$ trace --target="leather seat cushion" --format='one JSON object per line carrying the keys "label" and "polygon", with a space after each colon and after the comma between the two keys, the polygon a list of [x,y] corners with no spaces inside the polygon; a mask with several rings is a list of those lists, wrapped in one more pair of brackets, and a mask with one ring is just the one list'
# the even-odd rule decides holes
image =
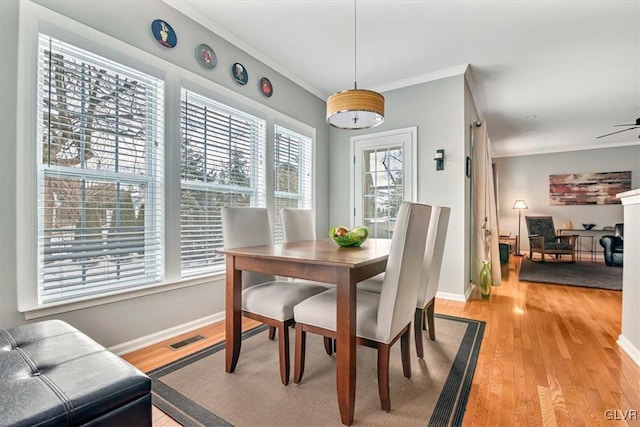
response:
{"label": "leather seat cushion", "polygon": [[112,353],[67,323],[57,320],[49,320],[0,331],[0,411],[3,424],[14,425],[55,424],[65,425],[85,423],[150,393],[151,380],[136,368]]}
{"label": "leather seat cushion", "polygon": [[273,281],[246,288],[242,294],[242,310],[282,321],[288,320],[293,318],[293,307],[302,301],[312,296],[327,290],[328,288],[318,283],[310,282],[288,281]]}

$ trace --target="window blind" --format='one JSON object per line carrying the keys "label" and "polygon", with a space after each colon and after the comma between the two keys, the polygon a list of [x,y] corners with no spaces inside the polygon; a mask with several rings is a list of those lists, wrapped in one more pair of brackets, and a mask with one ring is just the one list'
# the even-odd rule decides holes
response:
{"label": "window blind", "polygon": [[265,121],[183,88],[181,103],[181,129],[182,141],[181,164],[181,269],[183,277],[203,274],[224,269],[224,257],[214,252],[223,246],[221,214],[222,206],[250,207],[265,207]]}
{"label": "window blind", "polygon": [[274,160],[275,180],[274,197],[275,209],[274,242],[282,242],[283,238],[282,224],[280,214],[280,208],[291,208],[310,209],[312,205],[312,139],[279,126],[275,126]]}
{"label": "window blind", "polygon": [[38,169],[37,192],[38,220],[38,278],[40,303],[46,303],[66,300],[159,282],[162,276],[163,172],[163,130],[164,86],[161,80],[46,35],[40,33],[38,57],[38,134],[39,148],[36,153]]}

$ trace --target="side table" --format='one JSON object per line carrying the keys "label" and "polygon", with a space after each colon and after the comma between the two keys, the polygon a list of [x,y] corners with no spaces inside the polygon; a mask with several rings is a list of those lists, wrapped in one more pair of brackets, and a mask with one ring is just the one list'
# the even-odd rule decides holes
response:
{"label": "side table", "polygon": [[519,255],[517,252],[518,248],[518,236],[510,237],[512,236],[499,236],[499,243],[504,243],[508,244],[510,249],[509,252],[510,254]]}
{"label": "side table", "polygon": [[[579,235],[578,237],[577,244],[578,248],[577,249],[578,255],[577,257],[579,262],[581,260],[581,256],[583,252],[589,252],[590,254],[591,262],[595,262],[595,240],[593,235]],[[588,249],[584,249],[582,240],[587,240],[588,245]]]}

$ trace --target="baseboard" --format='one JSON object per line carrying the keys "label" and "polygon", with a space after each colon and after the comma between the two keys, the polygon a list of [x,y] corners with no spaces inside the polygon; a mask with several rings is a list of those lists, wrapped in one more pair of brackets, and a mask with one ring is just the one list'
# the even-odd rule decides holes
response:
{"label": "baseboard", "polygon": [[466,302],[471,292],[469,290],[464,294],[460,294],[445,292],[438,291],[436,295],[437,298],[455,301]]}
{"label": "baseboard", "polygon": [[[226,312],[222,311],[213,315],[208,316],[151,334],[129,341],[109,347],[108,349],[117,355],[123,355],[174,337],[200,328],[216,322],[224,320]],[[460,294],[445,292],[437,292],[436,297],[442,299],[464,302],[468,300],[473,288],[469,287],[464,294]]]}
{"label": "baseboard", "polygon": [[639,367],[640,365],[640,349],[636,348],[628,339],[621,334],[618,339],[617,343],[631,358]]}
{"label": "baseboard", "polygon": [[465,294],[465,301],[469,300],[471,295],[473,291],[473,285],[471,285],[466,289]]}
{"label": "baseboard", "polygon": [[221,312],[179,325],[142,337],[123,343],[112,346],[107,349],[119,356],[128,353],[135,351],[140,349],[174,337],[200,328],[216,322],[224,320],[226,312],[222,311]]}

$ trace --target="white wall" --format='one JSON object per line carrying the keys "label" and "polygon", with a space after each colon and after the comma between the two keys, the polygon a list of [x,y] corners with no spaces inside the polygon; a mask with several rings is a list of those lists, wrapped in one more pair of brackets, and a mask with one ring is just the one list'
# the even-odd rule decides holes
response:
{"label": "white wall", "polygon": [[17,311],[16,272],[16,234],[15,227],[17,214],[15,205],[16,195],[16,124],[17,117],[16,113],[17,95],[16,85],[17,79],[17,66],[18,1],[0,1],[0,39],[4,41],[2,48],[3,59],[0,64],[0,129],[0,196],[4,200],[0,205],[0,329],[23,322],[24,320]]}
{"label": "white wall", "polygon": [[[465,274],[468,279],[465,285],[465,293],[468,293],[472,285],[471,281],[473,273],[472,260],[473,254],[472,254],[474,246],[472,242],[473,231],[473,204],[476,196],[472,194],[472,180],[469,178],[465,178],[465,193],[464,197],[465,201],[465,240],[469,245],[468,250],[465,250],[464,259]],[[472,127],[479,118],[470,89],[465,80],[464,93],[464,125],[465,135],[464,139],[465,143],[465,163],[466,161],[466,156],[472,157],[471,140],[472,142]],[[465,164],[465,175],[466,173],[466,162]]]}
{"label": "white wall", "polygon": [[[169,62],[166,72],[174,72],[179,69],[198,74],[211,82],[211,90],[221,87],[234,91],[245,97],[291,117],[316,129],[316,221],[318,230],[328,230],[328,130],[324,120],[326,103],[203,27],[158,0],[136,1],[52,1],[38,0],[39,4],[124,42],[142,51],[151,53]],[[12,0],[0,0],[1,14],[1,38],[3,42],[0,81],[2,92],[0,99],[0,137],[2,152],[0,159],[0,187],[3,200],[0,207],[0,329],[26,323],[24,314],[17,312],[16,245],[21,236],[16,234],[16,218],[20,213],[20,195],[16,194],[16,146],[24,142],[16,140],[17,70],[18,23],[20,2]],[[224,307],[224,280],[218,280],[195,286],[64,313],[54,316],[72,324],[106,346],[115,345],[222,311]],[[151,22],[159,17],[169,22],[178,34],[178,45],[173,49],[162,48],[153,38],[149,28]],[[201,67],[195,59],[195,45],[206,41],[217,52],[218,66],[209,72]],[[230,67],[233,62],[241,62],[248,68],[250,81],[246,86],[237,86],[230,76]],[[274,93],[271,98],[265,98],[259,93],[257,80],[266,75],[273,83]]]}
{"label": "white wall", "polygon": [[640,188],[636,188],[635,191],[626,192],[622,200],[624,207],[625,231],[623,285],[622,316],[621,333],[617,342],[632,358],[640,367],[640,312],[637,307],[640,300],[640,265],[638,261],[640,257]]}
{"label": "white wall", "polygon": [[[463,298],[468,284],[468,238],[468,225],[466,204],[468,199],[468,180],[465,175],[466,156],[469,152],[465,108],[465,87],[464,76],[460,75],[383,93],[385,100],[386,117],[384,123],[374,129],[358,131],[347,131],[332,128],[330,132],[330,224],[349,223],[350,190],[348,185],[350,169],[349,146],[351,136],[414,126],[418,127],[417,193],[419,202],[452,207],[446,243],[439,290],[457,298]],[[437,172],[434,158],[436,149],[445,148],[444,170]]]}
{"label": "white wall", "polygon": [[[529,245],[524,215],[552,215],[556,228],[561,228],[565,221],[571,220],[574,228],[581,228],[581,223],[594,223],[597,229],[623,222],[623,210],[621,205],[599,205],[551,206],[549,202],[549,175],[558,174],[622,171],[632,171],[632,188],[640,187],[640,146],[631,146],[525,156],[499,158],[495,160],[498,170],[499,228],[501,234],[518,235],[518,211],[512,209],[515,200],[524,199],[529,208],[522,211],[521,241],[521,251],[528,251]],[[596,251],[600,252],[600,247],[596,241]]]}

